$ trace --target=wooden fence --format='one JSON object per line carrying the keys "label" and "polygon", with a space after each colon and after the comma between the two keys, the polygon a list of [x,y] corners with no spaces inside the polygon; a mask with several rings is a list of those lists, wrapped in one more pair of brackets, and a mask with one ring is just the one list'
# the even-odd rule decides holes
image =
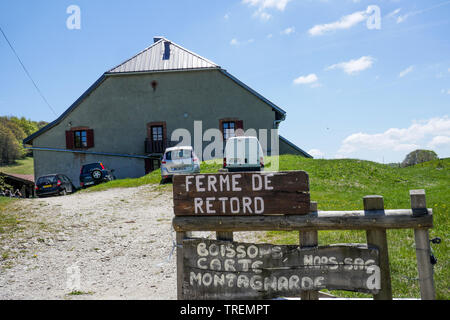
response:
{"label": "wooden fence", "polygon": [[[425,190],[410,190],[411,209],[384,210],[383,196],[370,195],[363,198],[364,210],[358,211],[319,211],[316,202],[310,202],[309,212],[305,214],[261,215],[257,214],[237,215],[226,214],[222,215],[176,215],[173,220],[173,226],[176,232],[177,252],[177,299],[261,299],[279,296],[299,295],[303,300],[317,300],[320,288],[347,290],[372,293],[375,300],[392,300],[391,280],[388,254],[387,229],[414,229],[421,298],[425,300],[435,299],[435,294],[432,265],[430,261],[431,251],[429,240],[429,229],[433,227],[432,209],[426,208]],[[280,246],[276,248],[266,245],[241,244],[233,241],[233,233],[242,231],[299,231],[299,244],[294,246]],[[366,230],[367,246],[336,246],[318,247],[318,230]],[[192,238],[191,231],[215,231],[217,242]],[[180,192],[179,185],[186,186],[185,176],[177,176],[174,182],[174,203]],[[239,249],[245,259],[234,260]],[[304,193],[300,197],[303,206]],[[380,277],[375,279],[373,275]]]}

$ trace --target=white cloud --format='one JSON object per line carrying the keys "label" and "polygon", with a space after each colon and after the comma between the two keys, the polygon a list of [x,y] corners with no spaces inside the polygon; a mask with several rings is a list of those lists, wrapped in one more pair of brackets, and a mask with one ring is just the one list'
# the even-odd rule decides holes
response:
{"label": "white cloud", "polygon": [[293,80],[293,83],[296,84],[313,84],[318,82],[318,78],[316,74],[313,73],[306,76],[301,76]]}
{"label": "white cloud", "polygon": [[345,62],[341,62],[330,66],[326,68],[326,70],[341,69],[346,73],[350,75],[354,75],[358,73],[371,67],[373,64],[375,60],[373,57],[369,56],[363,56],[363,57]]}
{"label": "white cloud", "polygon": [[450,95],[450,89],[442,89],[441,92],[442,94],[446,94]]}
{"label": "white cloud", "polygon": [[397,9],[393,11],[386,15],[387,18],[391,18],[395,17],[399,12],[400,14],[401,8],[397,8]]}
{"label": "white cloud", "polygon": [[450,144],[450,118],[447,116],[439,118],[433,118],[426,121],[414,121],[410,127],[406,128],[391,128],[381,133],[370,134],[361,132],[353,134],[344,139],[337,154],[338,157],[346,157],[352,154],[360,153],[366,150],[389,153],[399,151],[406,153],[420,148],[441,146]]}
{"label": "white cloud", "polygon": [[407,20],[410,16],[413,16],[419,13],[417,12],[410,12],[408,13],[397,17],[396,23],[399,24]]}
{"label": "white cloud", "polygon": [[287,5],[291,0],[244,0],[242,1],[244,4],[248,4],[251,6],[255,6],[262,10],[267,9],[274,9],[274,8],[280,11],[284,11]]}
{"label": "white cloud", "polygon": [[230,15],[228,13],[224,15],[224,19],[227,20],[229,19]]}
{"label": "white cloud", "polygon": [[397,17],[397,21],[396,19],[397,24],[401,23],[405,21],[410,17],[417,15],[422,14],[429,11],[436,9],[442,6],[444,6],[450,4],[450,1],[446,1],[435,5],[421,10],[413,11],[407,13],[403,15]]}
{"label": "white cloud", "polygon": [[401,78],[405,76],[414,70],[414,66],[409,66],[409,67],[399,73],[399,77]]}
{"label": "white cloud", "polygon": [[307,153],[314,157],[315,158],[322,158],[324,157],[324,153],[318,149],[312,149],[307,152]]}
{"label": "white cloud", "polygon": [[340,20],[331,23],[316,25],[308,31],[311,36],[318,36],[327,33],[342,29],[348,29],[362,22],[367,19],[367,15],[365,11],[360,11],[344,16],[340,18]]}
{"label": "white cloud", "polygon": [[450,136],[435,136],[428,144],[428,146],[431,148],[435,148],[439,146],[445,145],[449,145],[450,147]]}
{"label": "white cloud", "polygon": [[295,32],[295,27],[289,27],[285,29],[281,32],[281,34],[286,35],[288,35]]}
{"label": "white cloud", "polygon": [[264,21],[270,20],[269,19],[273,16],[266,11],[269,10],[273,10],[284,11],[287,5],[291,0],[242,0],[242,3],[254,7],[258,9],[254,12],[253,16],[257,17]]}
{"label": "white cloud", "polygon": [[235,38],[234,38],[230,41],[230,45],[234,46],[238,46],[252,43],[254,42],[254,39],[250,39],[243,41],[241,41]]}

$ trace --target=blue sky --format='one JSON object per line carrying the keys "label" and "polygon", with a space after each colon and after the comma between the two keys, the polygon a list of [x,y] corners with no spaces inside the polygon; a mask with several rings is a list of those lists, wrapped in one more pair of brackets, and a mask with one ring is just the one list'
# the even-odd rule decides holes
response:
{"label": "blue sky", "polygon": [[[36,1],[15,0],[0,2],[0,25],[57,115],[62,113],[104,72],[152,44],[154,35],[161,35],[213,61],[286,111],[287,119],[280,125],[280,133],[303,149],[320,158],[358,158],[388,163],[402,161],[407,153],[418,148],[433,149],[442,157],[450,157],[450,1],[440,0],[252,0],[218,1],[214,0],[170,1],[135,0],[131,1],[82,0]],[[39,95],[26,75],[4,39],[0,36],[0,114],[23,116],[30,119],[51,121],[57,118]],[[71,4],[80,7],[80,29],[67,29],[66,22],[70,15],[66,11]]]}

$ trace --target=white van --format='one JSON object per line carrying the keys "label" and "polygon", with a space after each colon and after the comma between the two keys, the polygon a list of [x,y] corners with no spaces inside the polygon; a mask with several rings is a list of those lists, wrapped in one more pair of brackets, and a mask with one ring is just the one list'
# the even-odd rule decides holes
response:
{"label": "white van", "polygon": [[231,172],[236,171],[260,171],[264,166],[264,156],[262,148],[257,138],[252,136],[239,136],[235,137],[232,137],[227,140],[226,146],[224,151],[223,168]]}

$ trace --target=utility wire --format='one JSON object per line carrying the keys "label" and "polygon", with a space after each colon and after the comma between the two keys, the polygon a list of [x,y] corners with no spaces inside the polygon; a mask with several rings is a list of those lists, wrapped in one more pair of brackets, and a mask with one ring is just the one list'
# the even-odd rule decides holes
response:
{"label": "utility wire", "polygon": [[57,115],[56,113],[45,97],[39,88],[36,83],[33,79],[25,66],[21,60],[17,53],[8,39],[2,28],[0,26],[0,30],[11,49],[21,65],[24,70],[26,74],[29,78],[38,92],[39,94],[56,117]]}

